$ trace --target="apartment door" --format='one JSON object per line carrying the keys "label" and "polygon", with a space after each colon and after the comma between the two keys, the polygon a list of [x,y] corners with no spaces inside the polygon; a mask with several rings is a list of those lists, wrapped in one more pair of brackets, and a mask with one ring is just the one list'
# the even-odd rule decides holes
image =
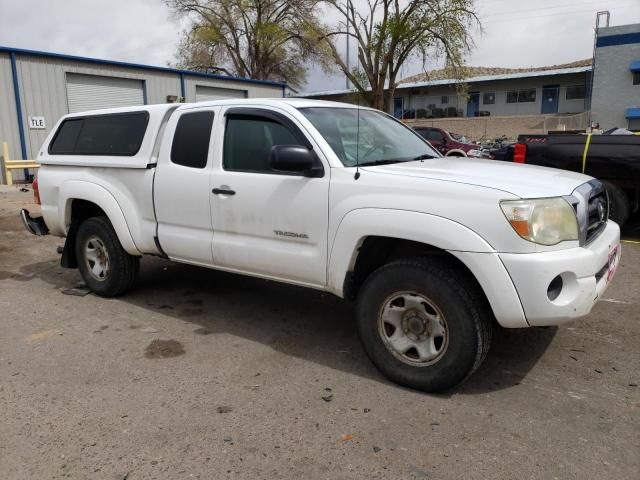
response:
{"label": "apartment door", "polygon": [[475,117],[479,115],[480,96],[479,92],[469,92],[467,107],[467,117]]}
{"label": "apartment door", "polygon": [[546,114],[552,114],[558,112],[559,97],[559,85],[551,85],[549,86],[544,86],[542,93],[542,100],[541,113]]}

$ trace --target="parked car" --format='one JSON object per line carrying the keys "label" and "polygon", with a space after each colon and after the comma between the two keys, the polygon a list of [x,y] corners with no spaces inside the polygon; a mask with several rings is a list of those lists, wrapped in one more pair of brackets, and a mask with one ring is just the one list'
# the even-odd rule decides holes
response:
{"label": "parked car", "polygon": [[428,141],[435,148],[441,153],[446,156],[456,156],[460,157],[465,156],[480,158],[490,158],[488,154],[484,152],[481,146],[473,143],[469,143],[461,136],[436,127],[415,127],[414,130]]}
{"label": "parked car", "polygon": [[520,135],[517,142],[505,159],[520,163],[545,166],[585,173],[601,180],[607,191],[609,199],[609,217],[622,226],[626,223],[632,214],[638,211],[640,200],[640,135],[615,135],[551,134],[549,135]]}
{"label": "parked car", "polygon": [[590,214],[608,206],[602,183],[585,175],[500,162],[443,157],[411,129],[384,112],[344,104],[297,99],[236,99],[193,104],[142,106],[71,114],[62,118],[47,137],[37,157],[41,165],[33,190],[43,215],[33,218],[26,209],[20,212],[26,228],[34,234],[66,237],[61,260],[62,267],[78,268],[89,289],[105,298],[125,294],[136,283],[142,257],[146,255],[318,289],[356,302],[357,327],[364,349],[375,365],[393,381],[418,389],[437,392],[460,383],[478,368],[489,349],[494,323],[509,328],[555,325],[586,315],[609,286],[620,260],[619,227],[602,216]]}

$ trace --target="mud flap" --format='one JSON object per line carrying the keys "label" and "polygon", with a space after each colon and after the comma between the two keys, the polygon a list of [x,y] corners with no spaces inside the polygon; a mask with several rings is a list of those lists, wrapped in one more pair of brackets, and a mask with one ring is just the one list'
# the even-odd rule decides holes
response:
{"label": "mud flap", "polygon": [[71,225],[68,232],[63,249],[61,259],[61,266],[64,268],[77,268],[78,266],[76,254],[76,239],[78,227],[78,223],[74,221]]}

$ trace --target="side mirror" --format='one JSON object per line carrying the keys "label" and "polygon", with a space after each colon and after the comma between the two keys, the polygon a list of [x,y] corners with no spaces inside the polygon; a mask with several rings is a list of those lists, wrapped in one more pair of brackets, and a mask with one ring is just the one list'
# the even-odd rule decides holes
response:
{"label": "side mirror", "polygon": [[321,163],[313,151],[303,146],[295,145],[277,145],[272,147],[270,155],[270,165],[273,170],[288,173],[297,173],[309,177],[317,178],[324,176],[324,170]]}

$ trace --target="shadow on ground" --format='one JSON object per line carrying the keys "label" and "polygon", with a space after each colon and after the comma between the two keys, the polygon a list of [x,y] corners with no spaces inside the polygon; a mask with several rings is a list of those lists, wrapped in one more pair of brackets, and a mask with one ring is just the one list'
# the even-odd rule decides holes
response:
{"label": "shadow on ground", "polygon": [[[135,291],[112,301],[121,301],[194,324],[194,333],[207,334],[226,333],[261,343],[285,354],[395,386],[382,377],[369,361],[359,343],[351,305],[330,294],[259,279],[180,264],[154,258],[145,258],[142,263],[140,280]],[[548,348],[557,330],[553,328],[541,329],[507,330],[497,328],[495,332],[493,345],[483,366],[463,385],[446,394],[479,394],[504,389],[519,384]],[[23,266],[18,274],[27,280],[38,277],[56,288],[71,287],[80,280],[78,271],[61,269],[56,260]]]}

